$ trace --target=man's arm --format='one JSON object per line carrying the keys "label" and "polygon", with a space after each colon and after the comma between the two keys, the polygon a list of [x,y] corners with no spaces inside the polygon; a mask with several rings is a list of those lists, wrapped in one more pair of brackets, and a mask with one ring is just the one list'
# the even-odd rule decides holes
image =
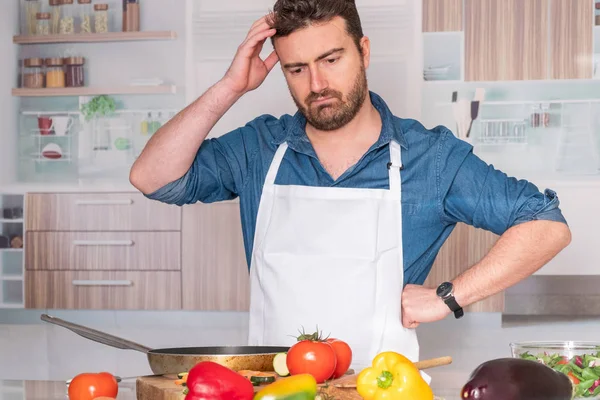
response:
{"label": "man's arm", "polygon": [[150,140],[130,171],[130,182],[144,194],[149,194],[182,177],[190,168],[200,147],[214,126],[238,99],[246,93],[257,88],[276,64],[278,59],[274,50],[265,61],[260,59],[260,50],[266,39],[274,35],[275,30],[270,28],[264,17],[254,23],[245,40],[240,46],[230,67],[224,77],[200,97],[164,125]]}
{"label": "man's arm", "polygon": [[571,242],[571,232],[567,225],[561,222],[542,220],[536,220],[514,226],[507,230],[498,240],[487,255],[483,259],[456,278],[453,283],[456,301],[463,306],[468,306],[500,292],[514,285],[533,274],[552,259]]}
{"label": "man's arm", "polygon": [[[496,233],[501,236],[489,253],[453,281],[455,298],[460,305],[465,307],[502,291],[525,279],[542,267],[570,243],[571,233],[559,208],[558,197],[551,191],[540,192],[532,183],[509,177],[484,162],[472,153],[469,145],[456,139],[450,131],[445,131],[446,138],[440,140],[439,162],[437,166],[439,173],[440,216],[445,223],[451,224],[461,222]],[[416,285],[407,285],[402,295],[403,325],[414,329],[420,323],[437,321],[450,314],[450,308],[436,295],[435,290]]]}

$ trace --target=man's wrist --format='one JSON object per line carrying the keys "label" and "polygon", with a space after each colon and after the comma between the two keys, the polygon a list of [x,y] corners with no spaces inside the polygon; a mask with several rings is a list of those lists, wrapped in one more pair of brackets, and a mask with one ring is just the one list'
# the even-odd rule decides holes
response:
{"label": "man's wrist", "polygon": [[444,282],[440,284],[436,290],[436,294],[449,310],[454,314],[457,319],[461,318],[465,314],[461,304],[457,300],[455,296],[455,292],[453,283],[449,282]]}

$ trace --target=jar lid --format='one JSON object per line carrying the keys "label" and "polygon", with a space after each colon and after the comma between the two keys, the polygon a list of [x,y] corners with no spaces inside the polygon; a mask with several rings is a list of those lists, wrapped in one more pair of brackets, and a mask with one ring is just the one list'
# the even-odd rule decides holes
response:
{"label": "jar lid", "polygon": [[75,2],[72,0],[62,0],[62,4],[72,4]]}
{"label": "jar lid", "polygon": [[109,9],[109,5],[107,4],[95,4],[94,6],[94,10],[97,11],[105,11]]}
{"label": "jar lid", "polygon": [[51,18],[51,14],[49,13],[36,13],[36,19],[39,20],[49,20]]}
{"label": "jar lid", "polygon": [[85,61],[86,60],[82,57],[68,57],[64,59],[65,66],[66,65],[83,65]]}
{"label": "jar lid", "polygon": [[52,6],[58,6],[62,4],[62,1],[60,0],[49,0],[49,5]]}
{"label": "jar lid", "polygon": [[42,67],[43,65],[43,59],[41,58],[27,58],[29,59],[24,59],[23,64],[26,67]]}
{"label": "jar lid", "polygon": [[63,58],[48,58],[46,59],[45,60],[45,65],[48,66],[62,66],[63,64]]}
{"label": "jar lid", "polygon": [[78,0],[78,3],[81,4],[91,4],[92,1],[90,0]]}

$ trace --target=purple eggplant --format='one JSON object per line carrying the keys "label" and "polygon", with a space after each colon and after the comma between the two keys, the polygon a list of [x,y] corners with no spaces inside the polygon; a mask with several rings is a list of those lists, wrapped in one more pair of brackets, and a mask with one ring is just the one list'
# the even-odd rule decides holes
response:
{"label": "purple eggplant", "polygon": [[573,399],[574,389],[572,383],[566,375],[535,361],[515,358],[502,358],[485,362],[477,367],[471,374],[468,381],[463,387],[461,393],[461,399],[466,400],[569,400]]}

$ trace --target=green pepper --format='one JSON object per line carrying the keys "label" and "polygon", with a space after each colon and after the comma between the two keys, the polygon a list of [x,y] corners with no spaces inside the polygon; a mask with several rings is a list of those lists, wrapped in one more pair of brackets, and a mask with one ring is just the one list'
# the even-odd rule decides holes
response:
{"label": "green pepper", "polygon": [[317,393],[317,383],[314,377],[309,374],[300,374],[280,379],[273,383],[265,387],[255,395],[254,400],[314,400]]}

